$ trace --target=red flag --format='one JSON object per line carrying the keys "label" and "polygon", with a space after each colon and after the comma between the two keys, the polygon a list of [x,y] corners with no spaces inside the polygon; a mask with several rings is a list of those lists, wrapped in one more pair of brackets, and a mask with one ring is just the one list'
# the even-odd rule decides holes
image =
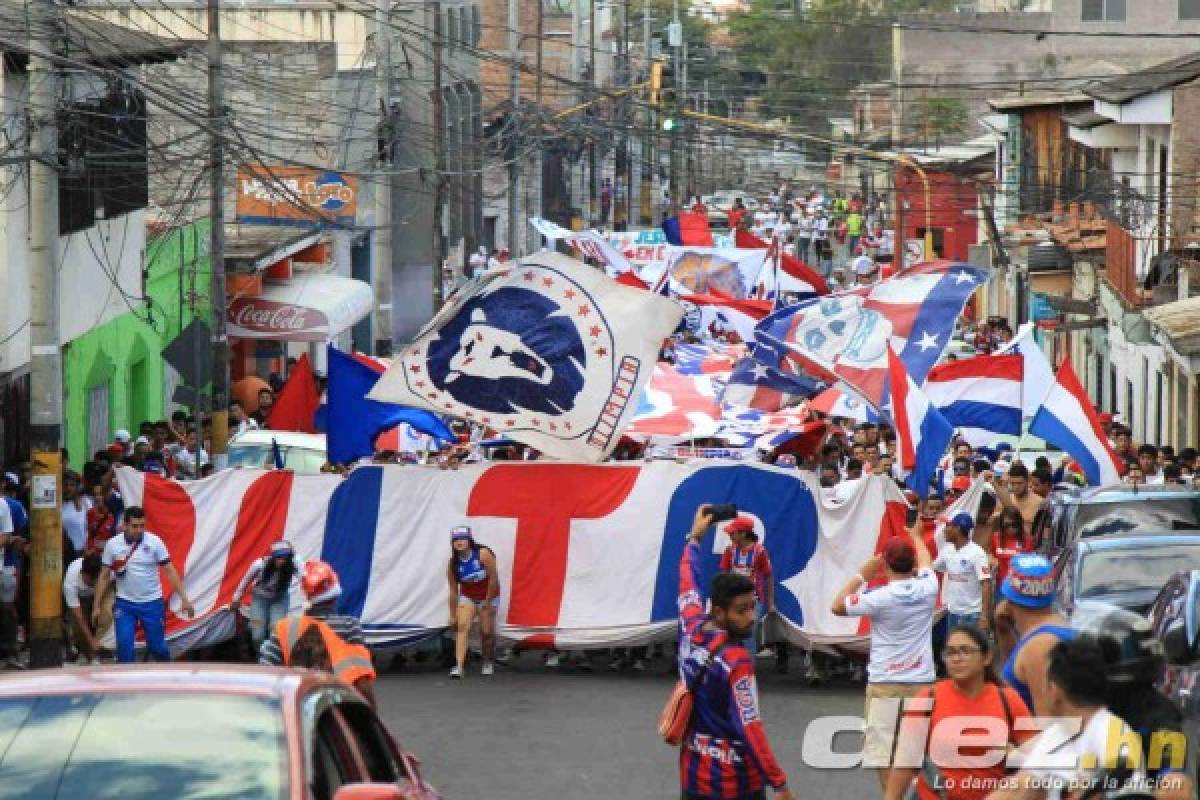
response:
{"label": "red flag", "polygon": [[314,376],[307,354],[301,354],[296,365],[279,394],[267,419],[267,425],[270,429],[311,433],[317,433],[314,424],[314,415],[320,403]]}
{"label": "red flag", "polygon": [[682,245],[699,246],[715,246],[707,215],[703,213],[682,211],[677,214],[680,232],[680,241]]}
{"label": "red flag", "polygon": [[650,288],[635,272],[631,271],[623,272],[616,276],[615,280],[619,283],[636,288],[647,290]]}
{"label": "red flag", "polygon": [[[814,293],[822,295],[831,293],[828,284],[818,271],[800,259],[783,251],[781,255],[780,268],[783,272],[798,280],[811,286]],[[768,249],[767,243],[749,231],[740,228],[735,231],[735,246],[739,248],[754,249]]]}

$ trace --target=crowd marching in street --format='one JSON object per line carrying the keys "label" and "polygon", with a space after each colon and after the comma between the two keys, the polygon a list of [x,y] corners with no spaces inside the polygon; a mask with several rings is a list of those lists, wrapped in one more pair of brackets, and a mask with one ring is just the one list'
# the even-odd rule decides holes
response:
{"label": "crowd marching in street", "polygon": [[[982,444],[957,435],[941,456],[929,486],[911,487],[901,463],[901,434],[891,420],[849,418],[802,406],[808,418],[827,424],[817,447],[762,452],[763,462],[806,473],[829,508],[849,501],[866,480],[893,480],[911,507],[906,530],[891,534],[827,601],[834,615],[871,621],[866,660],[842,653],[846,674],[865,679],[863,764],[877,773],[882,798],[906,798],[914,782],[920,799],[1069,797],[1072,781],[1099,775],[1115,744],[1150,754],[1163,734],[1182,732],[1181,716],[1154,687],[1163,667],[1162,651],[1143,618],[1116,609],[1078,630],[1054,608],[1057,579],[1039,521],[1052,494],[1088,483],[1079,460],[1056,450],[1033,456],[1004,439]],[[657,645],[545,655],[548,668],[568,661],[588,670],[599,658],[615,670],[647,671],[657,654],[677,672],[694,705],[678,738],[683,798],[793,797],[786,772],[771,751],[755,679],[755,661],[770,661],[779,673],[789,672],[789,641],[771,632],[780,583],[751,518],[714,500],[695,511],[679,570],[679,631],[674,658]],[[149,658],[171,659],[164,629],[167,603],[185,620],[196,612],[162,538],[147,529],[144,508],[125,502],[114,474],[118,466],[181,481],[201,480],[215,471],[210,422],[178,412],[169,420],[143,421],[135,432],[116,430],[111,444],[63,480],[64,619],[73,654],[81,663],[134,662],[139,629]],[[276,541],[240,577],[231,604],[259,664],[324,667],[370,694],[375,669],[359,619],[339,612],[340,578],[329,564],[315,560],[300,563],[290,542]],[[739,198],[728,220],[775,241],[797,258],[811,262],[836,286],[869,286],[898,274],[884,199],[813,191],[799,198],[776,192],[750,212]],[[478,625],[481,675],[490,676],[521,653],[498,647],[498,611],[505,590],[499,558],[465,520],[446,533],[447,630],[436,653],[405,652],[396,659],[441,657],[456,681],[469,674],[472,628]],[[19,670],[29,622],[29,464],[13,464],[3,473],[4,503],[0,503],[0,661]],[[1129,486],[1200,487],[1197,450],[1134,442],[1130,429],[1112,414],[1097,414]],[[485,445],[497,432],[461,419],[451,425],[458,441],[413,452],[379,452],[363,461],[451,469],[473,462],[544,459],[534,447],[513,441]],[[964,717],[999,735],[999,750],[1020,749],[1028,765],[935,758],[965,733],[941,723]],[[961,318],[954,335],[971,352],[945,355],[947,361],[1001,351],[1014,336],[1007,320]],[[1151,767],[1133,758],[1128,773],[1147,779],[1156,798],[1193,798],[1193,777],[1172,758]],[[251,414],[239,401],[228,409],[237,432],[268,428],[276,391],[263,389]],[[701,545],[715,530],[728,539],[711,586],[700,577]],[[651,460],[657,453],[653,441],[626,438],[612,460]],[[694,330],[677,333],[662,350],[668,364],[678,345],[707,338]],[[804,652],[804,675],[812,679],[831,657]],[[1022,723],[1033,716],[1054,719],[1047,730]],[[1050,754],[1072,757],[1067,767],[1045,765]],[[928,737],[912,735],[911,720],[924,721]],[[354,464],[329,464],[325,470],[348,474]],[[306,609],[296,616],[293,597],[303,595]],[[163,577],[174,596],[163,597]],[[692,211],[708,213],[698,199]]]}

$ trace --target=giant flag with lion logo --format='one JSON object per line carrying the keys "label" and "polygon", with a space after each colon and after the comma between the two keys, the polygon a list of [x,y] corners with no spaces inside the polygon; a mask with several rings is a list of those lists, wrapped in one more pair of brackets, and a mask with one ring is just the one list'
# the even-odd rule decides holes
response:
{"label": "giant flag with lion logo", "polygon": [[[860,620],[832,616],[829,599],[885,537],[902,533],[906,505],[894,483],[880,476],[864,480],[851,500],[836,507],[822,498],[814,477],[795,470],[727,462],[660,461],[601,464],[515,463],[467,466],[456,471],[408,466],[361,466],[347,476],[298,476],[288,471],[228,470],[203,480],[179,483],[119,466],[116,473],[125,501],[145,507],[148,528],[163,538],[197,612],[195,621],[178,616],[179,598],[168,596],[168,636],[176,652],[228,638],[232,633],[231,596],[250,563],[281,538],[293,543],[299,560],[322,558],[337,571],[342,587],[339,610],[360,617],[372,645],[410,641],[441,633],[446,625],[449,530],[464,523],[497,554],[501,592],[498,629],[504,638],[534,645],[585,648],[638,644],[675,635],[679,560],[695,509],[702,503],[731,502],[752,519],[773,561],[777,603],[789,640],[812,645],[859,645],[866,630]],[[704,538],[706,582],[714,574],[728,537],[716,529]]]}
{"label": "giant flag with lion logo", "polygon": [[378,401],[427,408],[484,425],[557,458],[596,462],[608,457],[637,408],[637,400],[653,370],[663,340],[677,328],[683,313],[678,304],[662,296],[622,285],[578,261],[553,253],[538,253],[513,266],[486,272],[459,289],[410,344],[402,348],[368,397]]}

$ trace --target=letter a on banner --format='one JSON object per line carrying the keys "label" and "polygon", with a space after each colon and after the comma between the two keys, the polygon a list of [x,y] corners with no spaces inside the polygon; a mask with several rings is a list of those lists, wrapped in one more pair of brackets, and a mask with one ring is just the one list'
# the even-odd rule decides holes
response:
{"label": "letter a on banner", "polygon": [[454,295],[411,344],[404,347],[368,396],[373,400],[425,408],[477,422],[561,459],[598,462],[608,456],[637,408],[637,400],[652,371],[662,341],[677,328],[683,312],[677,303],[661,296],[623,285],[578,261],[553,253],[539,253],[513,266],[485,272]]}

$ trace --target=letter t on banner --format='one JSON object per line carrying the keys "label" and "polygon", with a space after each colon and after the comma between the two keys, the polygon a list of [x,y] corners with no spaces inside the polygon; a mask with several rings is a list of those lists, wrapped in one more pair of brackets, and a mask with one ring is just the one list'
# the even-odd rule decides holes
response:
{"label": "letter t on banner", "polygon": [[[483,473],[472,489],[467,508],[467,516],[516,518],[517,526],[507,624],[527,627],[553,627],[557,625],[565,586],[572,519],[601,519],[619,508],[633,489],[640,467],[545,465],[494,465]],[[553,636],[546,635],[527,638],[527,644],[553,645]]]}

